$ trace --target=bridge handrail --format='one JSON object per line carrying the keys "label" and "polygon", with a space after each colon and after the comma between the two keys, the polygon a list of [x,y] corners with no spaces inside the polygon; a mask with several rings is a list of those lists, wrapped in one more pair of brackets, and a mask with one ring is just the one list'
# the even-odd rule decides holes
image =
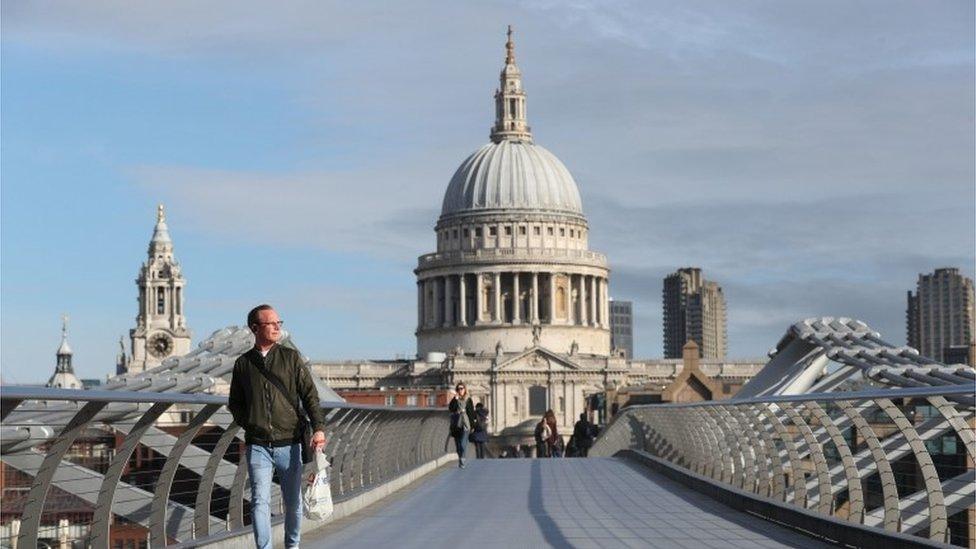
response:
{"label": "bridge handrail", "polygon": [[[20,519],[0,527],[0,546],[37,547],[39,539],[78,541],[89,547],[109,548],[116,525],[128,522],[144,525],[153,548],[191,541],[203,544],[236,532],[249,534],[246,460],[243,453],[243,433],[226,410],[227,396],[154,392],[61,389],[23,386],[0,386],[0,457],[4,466],[21,472],[21,492],[0,502],[5,515],[20,513]],[[326,417],[327,454],[333,461],[332,490],[336,503],[346,501],[447,455],[448,416],[441,408],[391,407],[321,401]],[[88,508],[92,518],[89,525],[67,524],[56,519],[48,501],[55,487],[59,498],[74,496],[75,507]],[[102,444],[112,447],[101,461],[79,457]],[[272,510],[281,504],[279,491],[273,490]],[[17,486],[6,483],[5,492]]]}
{"label": "bridge handrail", "polygon": [[793,395],[774,395],[745,399],[732,399],[678,403],[641,404],[628,406],[624,409],[653,407],[660,408],[678,408],[735,404],[739,405],[763,403],[796,402],[850,400],[858,400],[878,398],[896,399],[935,396],[973,396],[976,392],[976,387],[965,385],[946,385],[944,386],[934,386],[910,388],[886,389],[878,389],[863,391],[839,391],[819,393],[809,393]]}
{"label": "bridge handrail", "polygon": [[966,521],[952,518],[972,512],[976,487],[974,418],[975,384],[893,389],[879,389],[681,403],[642,404],[624,407],[609,423],[591,447],[590,456],[611,456],[622,450],[638,450],[721,483],[826,515],[890,531],[924,536],[941,544],[967,538]]}

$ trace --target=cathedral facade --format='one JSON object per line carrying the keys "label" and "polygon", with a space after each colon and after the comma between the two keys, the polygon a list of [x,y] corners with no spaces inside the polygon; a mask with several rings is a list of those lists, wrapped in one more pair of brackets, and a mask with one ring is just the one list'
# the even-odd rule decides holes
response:
{"label": "cathedral facade", "polygon": [[[609,270],[606,256],[588,249],[589,230],[578,187],[568,169],[551,153],[535,143],[526,116],[526,95],[509,28],[505,60],[495,98],[495,119],[489,142],[463,161],[448,184],[436,226],[436,252],[420,256],[417,268],[417,360],[312,362],[313,372],[341,395],[360,391],[445,389],[463,381],[474,399],[490,408],[490,431],[500,445],[531,443],[533,427],[547,410],[553,410],[563,433],[567,433],[580,414],[590,411],[590,397],[628,386],[647,384],[663,387],[680,376],[682,361],[633,361],[610,348]],[[762,367],[762,361],[734,363],[719,361],[703,368],[715,383],[743,382]]]}

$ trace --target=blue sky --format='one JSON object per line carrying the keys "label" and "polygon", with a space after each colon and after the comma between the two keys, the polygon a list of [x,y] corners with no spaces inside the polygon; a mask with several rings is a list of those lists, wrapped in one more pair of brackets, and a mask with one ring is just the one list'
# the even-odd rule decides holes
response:
{"label": "blue sky", "polygon": [[188,280],[186,313],[196,341],[240,318],[255,301],[275,302],[303,351],[313,358],[385,358],[414,352],[415,259],[434,248],[433,227],[448,180],[460,162],[487,140],[506,24],[513,23],[536,141],[560,157],[578,180],[591,228],[591,247],[610,256],[612,296],[635,301],[637,355],[661,356],[661,277],[680,266],[697,265],[725,287],[732,357],[760,357],[795,320],[818,315],[855,316],[902,344],[905,298],[918,273],[949,264],[974,274],[974,16],[972,2],[901,3],[659,2],[549,2],[289,3],[288,8],[252,3],[3,2],[0,65],[0,365],[5,382],[43,382],[53,369],[61,313],[68,313],[77,372],[87,378],[111,373],[118,340],[135,322],[136,275],[152,231],[155,203],[166,203],[171,234]]}

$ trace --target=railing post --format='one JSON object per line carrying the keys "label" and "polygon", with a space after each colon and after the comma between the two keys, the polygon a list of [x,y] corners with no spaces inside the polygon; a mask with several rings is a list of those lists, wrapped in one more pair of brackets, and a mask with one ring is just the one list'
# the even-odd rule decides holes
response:
{"label": "railing post", "polygon": [[166,528],[166,511],[173,480],[176,474],[180,460],[185,450],[207,420],[223,407],[218,404],[211,404],[205,406],[195,414],[185,430],[181,433],[171,451],[161,471],[155,487],[155,496],[152,503],[151,515],[149,523],[151,546],[158,548],[163,548],[167,545]]}
{"label": "railing post", "polygon": [[157,402],[137,421],[133,429],[127,434],[104,476],[93,517],[91,532],[92,547],[96,549],[108,549],[110,540],[109,531],[111,520],[112,505],[116,488],[130,456],[137,446],[143,435],[173,403],[167,402]]}
{"label": "railing post", "polygon": [[19,547],[32,548],[37,547],[38,530],[44,506],[53,476],[67,451],[93,418],[109,403],[105,402],[88,402],[74,415],[48,450],[40,469],[34,478],[21,519],[19,535],[16,542]]}

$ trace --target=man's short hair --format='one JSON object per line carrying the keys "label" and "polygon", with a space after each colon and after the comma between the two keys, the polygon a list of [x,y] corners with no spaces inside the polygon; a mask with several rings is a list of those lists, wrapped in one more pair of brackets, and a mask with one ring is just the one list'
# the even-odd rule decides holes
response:
{"label": "man's short hair", "polygon": [[247,326],[250,327],[255,325],[259,323],[258,315],[260,311],[269,310],[273,310],[272,306],[268,304],[262,304],[255,307],[248,313],[247,318]]}

